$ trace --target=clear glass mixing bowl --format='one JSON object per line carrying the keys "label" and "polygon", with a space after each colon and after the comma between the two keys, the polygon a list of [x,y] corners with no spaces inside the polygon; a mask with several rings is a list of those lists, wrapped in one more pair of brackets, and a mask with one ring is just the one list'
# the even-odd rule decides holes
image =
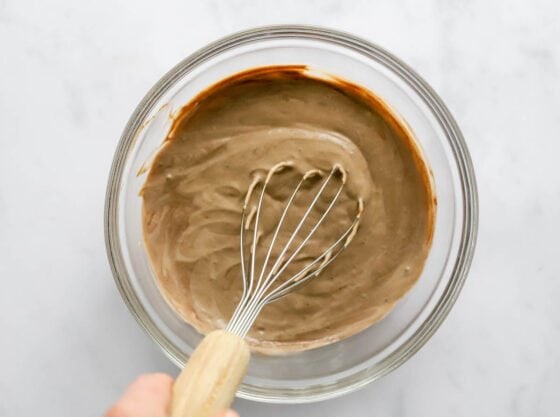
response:
{"label": "clear glass mixing bowl", "polygon": [[235,34],[211,44],[188,57],[167,73],[147,94],[133,113],[120,140],[111,170],[106,197],[105,220],[107,252],[115,280],[124,300],[140,324],[177,366],[182,366],[202,337],[170,308],[159,291],[142,243],[141,200],[138,194],[144,180],[138,173],[166,136],[173,114],[206,87],[237,72],[260,66],[297,64],[304,65],[338,76],[369,89],[386,101],[410,126],[431,167],[438,199],[438,205],[433,246],[422,275],[417,284],[388,317],[355,336],[334,344],[309,351],[282,356],[253,355],[248,374],[239,392],[240,397],[261,401],[292,403],[308,402],[343,395],[379,378],[405,362],[429,339],[445,318],[460,292],[472,259],[477,232],[477,197],[474,173],[463,137],[451,114],[438,96],[420,76],[393,55],[375,45],[351,35],[321,28],[298,26],[276,26],[260,28]]}

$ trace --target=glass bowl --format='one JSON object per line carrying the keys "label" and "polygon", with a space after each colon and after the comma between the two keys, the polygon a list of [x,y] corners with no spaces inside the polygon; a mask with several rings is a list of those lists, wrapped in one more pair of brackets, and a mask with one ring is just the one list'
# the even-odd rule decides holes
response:
{"label": "glass bowl", "polygon": [[133,113],[120,140],[111,170],[106,197],[105,224],[107,252],[116,283],[127,305],[140,324],[173,362],[182,366],[202,337],[170,308],[160,292],[143,246],[139,191],[144,181],[142,174],[146,162],[165,138],[175,113],[205,88],[235,73],[259,66],[282,65],[304,65],[342,78],[369,89],[384,100],[410,126],[431,168],[438,201],[433,246],[422,275],[415,286],[385,319],[352,337],[325,347],[283,356],[253,355],[247,376],[238,393],[240,397],[254,400],[283,403],[301,403],[334,397],[354,390],[381,377],[405,362],[429,339],[445,318],[460,292],[472,259],[477,232],[477,197],[474,173],[466,146],[458,126],[442,101],[423,79],[399,59],[377,46],[348,34],[322,28],[302,26],[276,26],[255,29],[235,34],[211,44],[188,57],[164,75],[147,94]]}

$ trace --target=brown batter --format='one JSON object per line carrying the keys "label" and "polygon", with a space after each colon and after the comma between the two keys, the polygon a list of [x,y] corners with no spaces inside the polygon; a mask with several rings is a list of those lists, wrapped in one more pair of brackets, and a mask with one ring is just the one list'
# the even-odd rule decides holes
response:
{"label": "brown batter", "polygon": [[[293,166],[278,175],[278,180],[271,182],[266,198],[262,241],[267,242],[289,193],[303,173],[315,168],[328,172],[337,163],[347,171],[347,184],[329,219],[310,243],[302,258],[315,256],[349,225],[356,214],[356,201],[363,198],[364,208],[359,229],[350,246],[319,276],[290,294],[264,308],[248,336],[253,349],[269,353],[303,350],[328,344],[355,334],[384,317],[414,284],[422,271],[431,243],[436,205],[428,168],[407,129],[378,98],[354,85],[334,78],[318,79],[306,74],[306,67],[261,68],[233,76],[208,89],[181,110],[166,140],[152,163],[142,193],[145,244],[161,289],[169,302],[184,319],[203,333],[225,327],[241,295],[239,228],[244,196],[255,175],[262,174],[281,161],[291,161]],[[303,198],[295,204],[294,214],[301,214],[309,202]],[[314,187],[312,183],[301,192],[310,194]]]}

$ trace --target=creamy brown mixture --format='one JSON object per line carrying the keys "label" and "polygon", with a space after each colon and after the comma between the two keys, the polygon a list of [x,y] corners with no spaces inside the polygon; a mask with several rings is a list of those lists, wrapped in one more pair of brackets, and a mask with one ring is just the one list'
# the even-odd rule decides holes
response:
{"label": "creamy brown mixture", "polygon": [[[407,129],[378,98],[358,87],[337,79],[321,80],[307,75],[304,67],[269,67],[236,75],[210,88],[181,110],[165,142],[152,163],[142,194],[145,244],[161,289],[169,302],[182,317],[202,332],[225,327],[241,295],[242,286],[239,250],[239,228],[244,197],[255,175],[261,175],[281,161],[291,161],[292,168],[284,170],[272,181],[266,194],[261,245],[268,242],[288,196],[304,173],[314,168],[327,172],[338,163],[347,171],[347,184],[325,225],[309,243],[298,262],[314,257],[349,225],[356,214],[356,201],[363,198],[364,210],[358,231],[349,247],[318,276],[292,293],[265,307],[247,337],[255,350],[272,353],[302,350],[320,346],[351,336],[383,318],[418,279],[430,248],[435,208],[435,201],[428,169]],[[318,181],[304,187],[292,210],[296,218],[304,212]],[[334,192],[334,188],[326,194],[326,201]]]}

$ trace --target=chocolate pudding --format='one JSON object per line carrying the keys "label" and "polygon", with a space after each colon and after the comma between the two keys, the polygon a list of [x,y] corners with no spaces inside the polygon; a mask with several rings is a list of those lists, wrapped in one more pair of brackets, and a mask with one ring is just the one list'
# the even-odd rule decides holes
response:
{"label": "chocolate pudding", "polygon": [[[299,351],[322,346],[351,336],[385,317],[418,280],[429,252],[433,232],[436,201],[429,169],[409,129],[381,100],[369,91],[332,76],[318,76],[304,66],[260,68],[235,75],[205,90],[178,112],[168,136],[151,163],[142,192],[144,243],[160,288],[167,300],[182,318],[203,333],[226,326],[240,298],[242,289],[239,234],[243,201],[255,176],[264,174],[277,164],[288,160],[289,164],[268,187],[264,204],[262,243],[268,242],[287,198],[303,174],[313,169],[327,173],[335,166],[343,167],[346,178],[344,190],[325,223],[297,260],[302,265],[331,243],[356,217],[356,201],[364,202],[358,230],[347,249],[318,276],[291,293],[265,307],[248,334],[247,340],[254,350],[271,354]],[[295,202],[292,212],[296,219],[307,207],[306,193],[311,195],[317,184],[312,182],[302,189],[302,198]]]}

